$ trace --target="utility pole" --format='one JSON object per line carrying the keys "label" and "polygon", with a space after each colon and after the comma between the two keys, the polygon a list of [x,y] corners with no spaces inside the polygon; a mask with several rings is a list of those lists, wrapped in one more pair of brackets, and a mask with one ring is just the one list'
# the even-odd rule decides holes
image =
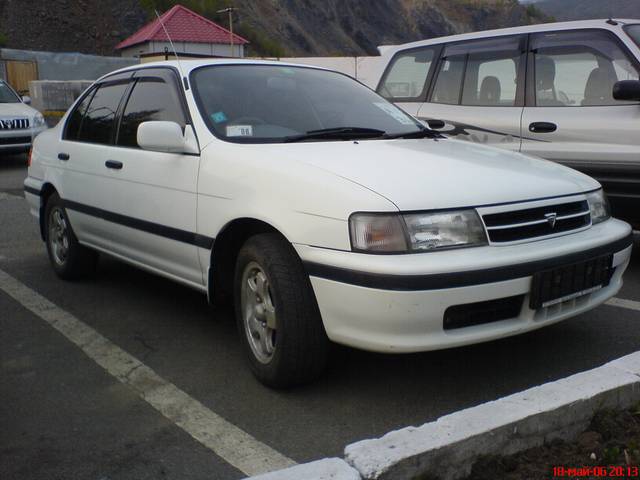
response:
{"label": "utility pole", "polygon": [[234,55],[234,50],[233,27],[233,12],[238,9],[234,7],[228,7],[228,8],[217,11],[218,14],[224,13],[228,13],[229,28],[230,36],[229,34],[230,46],[230,56],[233,57]]}

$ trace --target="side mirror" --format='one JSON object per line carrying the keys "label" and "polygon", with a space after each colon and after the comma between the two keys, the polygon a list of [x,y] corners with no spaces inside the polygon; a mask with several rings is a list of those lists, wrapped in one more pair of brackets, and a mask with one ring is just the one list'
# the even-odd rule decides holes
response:
{"label": "side mirror", "polygon": [[623,80],[615,83],[613,89],[613,98],[617,100],[632,101],[640,101],[640,81],[636,80]]}
{"label": "side mirror", "polygon": [[29,105],[31,104],[31,98],[28,96],[22,96],[22,98],[21,98],[23,103]]}
{"label": "side mirror", "polygon": [[187,124],[184,134],[181,127],[177,123],[169,121],[149,121],[139,124],[137,132],[137,143],[142,149],[152,151],[172,153],[192,153],[199,154],[199,149],[195,135],[191,126]]}

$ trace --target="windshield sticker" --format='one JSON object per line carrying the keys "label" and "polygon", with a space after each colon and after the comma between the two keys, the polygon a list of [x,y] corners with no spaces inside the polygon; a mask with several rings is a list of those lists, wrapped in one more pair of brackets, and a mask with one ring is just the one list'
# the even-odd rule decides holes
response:
{"label": "windshield sticker", "polygon": [[383,111],[403,125],[415,125],[416,123],[413,119],[392,105],[387,103],[375,102],[374,104]]}
{"label": "windshield sticker", "polygon": [[224,112],[220,111],[215,113],[211,114],[211,119],[216,123],[222,123],[227,121],[227,117]]}
{"label": "windshield sticker", "polygon": [[248,137],[253,136],[253,129],[251,125],[232,125],[226,127],[227,137]]}

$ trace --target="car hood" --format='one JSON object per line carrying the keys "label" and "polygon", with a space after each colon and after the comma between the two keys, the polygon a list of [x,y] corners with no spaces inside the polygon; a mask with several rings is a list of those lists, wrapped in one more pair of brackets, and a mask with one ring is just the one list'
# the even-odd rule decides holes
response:
{"label": "car hood", "polygon": [[36,112],[33,108],[25,104],[21,103],[0,103],[0,118],[12,117],[33,117]]}
{"label": "car hood", "polygon": [[598,182],[579,172],[552,162],[500,149],[449,139],[439,139],[401,140],[374,140],[354,142],[329,142],[288,145],[300,148],[299,152],[289,150],[290,155],[298,153],[298,160],[342,177],[378,193],[392,202],[402,211],[429,209],[454,208],[513,202],[579,193],[599,188]]}

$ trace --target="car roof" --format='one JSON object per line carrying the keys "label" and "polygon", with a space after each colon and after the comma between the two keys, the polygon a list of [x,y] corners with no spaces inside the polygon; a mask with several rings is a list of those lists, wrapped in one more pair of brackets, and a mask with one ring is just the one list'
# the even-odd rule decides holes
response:
{"label": "car roof", "polygon": [[474,32],[434,38],[397,45],[382,46],[381,51],[385,54],[391,51],[403,50],[408,48],[460,41],[491,37],[564,30],[589,29],[595,28],[611,30],[615,31],[625,25],[630,24],[640,24],[640,19],[596,19],[594,20],[585,20],[565,22],[558,22],[530,25]]}
{"label": "car roof", "polygon": [[97,80],[98,82],[112,75],[124,72],[156,67],[173,68],[188,76],[195,69],[206,66],[225,65],[261,65],[284,66],[310,68],[320,70],[329,70],[325,68],[304,64],[299,64],[274,60],[235,59],[233,58],[224,59],[212,58],[203,58],[204,59],[173,60],[150,62],[131,66],[116,70],[105,75]]}

